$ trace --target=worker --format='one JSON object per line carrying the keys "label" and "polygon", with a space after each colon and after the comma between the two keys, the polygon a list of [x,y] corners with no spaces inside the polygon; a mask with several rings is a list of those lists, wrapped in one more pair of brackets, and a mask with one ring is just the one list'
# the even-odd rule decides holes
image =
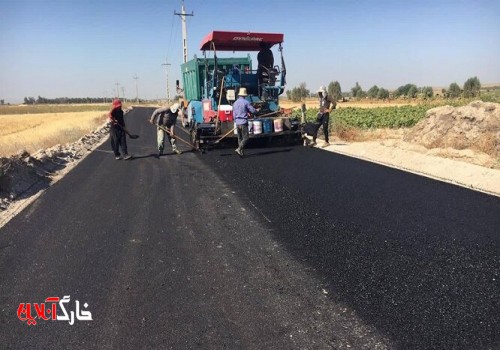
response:
{"label": "worker", "polygon": [[318,130],[321,125],[318,123],[313,123],[309,122],[304,124],[301,129],[302,134],[302,138],[304,141],[304,146],[311,147],[317,146],[316,145],[316,141],[312,141],[317,139],[316,138],[317,133],[318,135]]}
{"label": "worker", "polygon": [[175,126],[179,112],[180,103],[175,103],[170,106],[161,107],[157,109],[153,112],[149,121],[152,124],[157,126],[157,145],[158,151],[157,158],[159,158],[163,153],[164,148],[165,134],[167,134],[168,139],[172,147],[173,152],[180,155],[182,152],[178,150],[176,145],[175,132]]}
{"label": "worker", "polygon": [[123,153],[123,159],[128,160],[132,158],[132,156],[128,154],[127,149],[124,115],[121,102],[119,99],[114,99],[112,103],[112,109],[109,114],[110,126],[110,134],[111,146],[115,156],[115,159],[118,160],[122,159],[120,152],[120,147]]}
{"label": "worker", "polygon": [[[332,110],[336,108],[336,101],[333,101],[329,98],[327,90],[324,86],[320,86],[317,92],[319,99],[319,112],[317,116],[317,122],[323,126],[324,137],[325,139],[325,143],[323,147],[329,146],[329,117]],[[316,141],[316,135],[313,139],[313,143],[317,142]]]}
{"label": "worker", "polygon": [[268,69],[269,69],[273,68],[274,64],[274,58],[273,54],[271,50],[271,44],[263,42],[261,42],[260,46],[261,48],[257,55],[258,67],[258,69],[262,67]]}
{"label": "worker", "polygon": [[[269,83],[270,85],[274,85],[273,77],[271,76],[270,71],[274,66],[274,58],[273,54],[271,50],[271,44],[263,42],[261,42],[260,46],[261,48],[257,55],[258,67],[257,72],[257,76],[259,81],[259,85],[265,83]],[[266,78],[268,79],[266,82]]]}
{"label": "worker", "polygon": [[235,151],[240,157],[244,157],[244,148],[247,142],[249,137],[248,122],[248,113],[256,113],[257,111],[250,103],[246,98],[247,94],[246,88],[241,87],[239,90],[238,99],[234,102],[233,107],[233,114],[236,126],[238,139],[238,147]]}

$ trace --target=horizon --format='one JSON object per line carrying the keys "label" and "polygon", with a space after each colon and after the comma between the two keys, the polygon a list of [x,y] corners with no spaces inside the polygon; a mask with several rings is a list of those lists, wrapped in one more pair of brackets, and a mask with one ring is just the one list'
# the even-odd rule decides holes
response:
{"label": "horizon", "polygon": [[[284,33],[283,53],[287,69],[287,89],[291,89],[304,82],[310,91],[337,80],[346,93],[358,82],[365,92],[374,85],[391,91],[409,83],[419,87],[448,88],[452,82],[462,87],[466,79],[477,76],[483,87],[500,83],[500,45],[494,45],[500,35],[500,3],[491,0],[469,1],[441,1],[437,3],[426,0],[417,4],[386,0],[376,3],[364,0],[351,4],[338,1],[319,0],[313,4],[280,0],[272,2],[257,0],[251,9],[245,9],[245,18],[227,15],[235,7],[231,1],[221,0],[214,4],[197,1],[185,1],[186,13],[195,15],[187,18],[188,58],[202,57],[198,44],[212,30]],[[136,99],[136,82],[139,99],[155,100],[166,98],[166,76],[168,67],[170,98],[175,97],[175,80],[181,80],[180,67],[182,60],[181,19],[173,13],[181,11],[182,1],[149,0],[139,4],[133,1],[94,0],[67,2],[63,0],[0,0],[2,11],[0,15],[0,98],[7,103],[23,102],[25,97],[63,98],[114,97],[118,94],[130,100]],[[251,54],[255,69],[256,55]],[[275,59],[280,59],[274,47]]]}

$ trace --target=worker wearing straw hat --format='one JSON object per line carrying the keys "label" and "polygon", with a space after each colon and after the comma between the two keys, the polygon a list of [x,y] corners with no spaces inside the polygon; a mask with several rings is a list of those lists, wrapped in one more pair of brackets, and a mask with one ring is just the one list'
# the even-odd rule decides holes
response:
{"label": "worker wearing straw hat", "polygon": [[233,113],[236,126],[237,130],[238,142],[238,148],[234,151],[241,157],[245,156],[243,150],[247,142],[249,137],[248,124],[248,113],[256,113],[257,110],[254,108],[246,98],[247,94],[246,88],[240,87],[238,96],[239,95],[238,99],[234,102],[233,107]]}

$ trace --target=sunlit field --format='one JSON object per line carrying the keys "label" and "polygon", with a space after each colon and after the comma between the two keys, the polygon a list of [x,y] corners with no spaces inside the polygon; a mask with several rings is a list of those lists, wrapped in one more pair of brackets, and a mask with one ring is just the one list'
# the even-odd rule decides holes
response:
{"label": "sunlit field", "polygon": [[56,105],[44,104],[38,105],[0,105],[0,115],[30,114],[51,113],[83,112],[96,111],[109,111],[111,104],[58,104]]}
{"label": "sunlit field", "polygon": [[88,111],[52,113],[20,114],[8,114],[0,115],[0,156],[9,156],[15,154],[21,150],[25,150],[31,153],[43,148],[48,148],[58,144],[64,144],[76,141],[84,135],[94,130],[106,120],[106,112],[102,111]]}

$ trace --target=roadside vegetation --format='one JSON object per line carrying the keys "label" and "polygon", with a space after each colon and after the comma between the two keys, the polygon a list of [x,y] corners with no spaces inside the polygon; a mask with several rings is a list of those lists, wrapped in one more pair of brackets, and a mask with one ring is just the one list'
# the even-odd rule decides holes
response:
{"label": "roadside vegetation", "polygon": [[41,149],[48,148],[58,144],[64,144],[76,141],[84,135],[94,130],[106,120],[106,113],[102,111],[87,111],[83,112],[49,113],[42,113],[38,111],[34,114],[6,114],[0,115],[0,156],[9,156],[17,153],[23,150],[33,153]]}
{"label": "roadside vegetation", "polygon": [[[332,132],[343,138],[352,139],[359,131],[388,128],[411,128],[425,117],[426,111],[432,108],[447,105],[455,107],[464,106],[475,100],[500,103],[500,86],[484,88],[477,77],[471,77],[465,82],[462,89],[457,83],[451,83],[448,89],[442,89],[439,94],[435,93],[431,87],[418,87],[414,84],[406,84],[389,93],[388,89],[380,88],[375,85],[365,92],[358,82],[346,93],[341,92],[340,84],[336,81],[332,82],[328,85],[329,96],[337,101],[337,109],[333,112],[330,120]],[[301,83],[298,87],[288,90],[287,95],[288,99],[296,105],[306,104],[308,107],[305,114],[306,121],[315,121],[318,112],[316,92],[308,90],[305,83]],[[295,109],[294,116],[301,118],[301,109]]]}

